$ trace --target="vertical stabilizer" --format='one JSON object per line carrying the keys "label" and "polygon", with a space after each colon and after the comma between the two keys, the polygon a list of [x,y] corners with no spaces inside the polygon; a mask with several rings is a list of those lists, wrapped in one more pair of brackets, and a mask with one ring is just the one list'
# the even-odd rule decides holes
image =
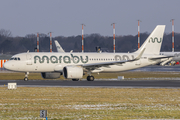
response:
{"label": "vertical stabilizer", "polygon": [[161,47],[163,39],[164,32],[165,28],[165,25],[157,25],[156,27],[146,40],[143,44],[135,53],[140,53],[145,48],[144,54],[159,54],[160,52]]}
{"label": "vertical stabilizer", "polygon": [[62,48],[60,44],[59,44],[57,40],[55,40],[55,44],[57,49],[57,52],[65,52]]}

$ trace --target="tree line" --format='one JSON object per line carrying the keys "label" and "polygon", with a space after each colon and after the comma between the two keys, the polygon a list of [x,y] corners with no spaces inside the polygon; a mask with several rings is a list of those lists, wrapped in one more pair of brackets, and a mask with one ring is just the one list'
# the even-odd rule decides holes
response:
{"label": "tree line", "polygon": [[[27,34],[26,36],[22,37],[13,37],[10,31],[8,30],[1,29],[0,32],[0,53],[6,54],[10,54],[12,55],[17,53],[26,52],[28,51],[33,52],[36,47],[37,42],[37,38],[36,34]],[[96,51],[95,46],[99,46],[104,50],[107,52],[113,52],[113,36],[103,36],[99,34],[92,34],[88,35],[84,35],[84,51],[87,52],[94,52]],[[66,52],[68,52],[72,50],[75,52],[81,52],[82,39],[81,35],[76,35],[78,36],[71,36],[67,37],[61,36],[54,37],[52,38],[53,42],[53,51],[55,52],[57,51],[53,40],[57,40],[61,45]],[[126,35],[124,36],[116,36],[115,41],[116,39],[116,52],[133,52],[137,50],[138,42],[137,44],[138,39],[138,35],[132,36],[134,35]],[[49,52],[50,50],[50,40],[49,35],[45,34],[40,34],[39,37],[39,42],[40,52]],[[162,44],[161,51],[172,51],[172,34],[164,34],[163,42]],[[179,33],[175,33],[175,51],[180,51],[180,35]],[[142,45],[143,43],[149,35],[149,33],[141,33],[140,36],[140,44]]]}

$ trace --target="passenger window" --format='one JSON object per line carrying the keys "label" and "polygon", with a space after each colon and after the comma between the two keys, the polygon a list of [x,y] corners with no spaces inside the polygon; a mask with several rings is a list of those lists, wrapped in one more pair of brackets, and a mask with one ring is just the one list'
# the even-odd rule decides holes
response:
{"label": "passenger window", "polygon": [[9,59],[12,60],[14,60],[14,58]]}
{"label": "passenger window", "polygon": [[17,60],[17,58],[14,58],[14,60]]}

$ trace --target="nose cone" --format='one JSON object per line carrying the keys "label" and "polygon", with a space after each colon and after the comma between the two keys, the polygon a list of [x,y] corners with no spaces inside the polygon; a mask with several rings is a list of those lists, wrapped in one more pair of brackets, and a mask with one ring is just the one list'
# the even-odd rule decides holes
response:
{"label": "nose cone", "polygon": [[11,69],[11,64],[9,62],[5,62],[3,66],[5,69],[10,70],[11,70],[10,67]]}

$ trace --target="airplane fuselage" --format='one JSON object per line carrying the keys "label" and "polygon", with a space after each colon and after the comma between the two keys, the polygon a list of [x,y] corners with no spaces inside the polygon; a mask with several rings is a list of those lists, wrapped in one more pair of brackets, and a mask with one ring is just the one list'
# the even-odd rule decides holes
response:
{"label": "airplane fuselage", "polygon": [[[24,72],[62,72],[62,71],[65,66],[69,66],[73,65],[80,66],[84,64],[88,64],[99,63],[116,61],[127,60],[131,60],[135,58],[139,54],[131,53],[55,53],[43,52],[41,53],[33,52],[31,53],[24,53],[18,54],[12,57],[13,58],[17,58],[16,60],[12,59],[13,60],[8,61],[8,66],[6,66],[7,69],[15,71]],[[117,72],[135,69],[138,68],[149,65],[156,64],[156,62],[160,62],[158,61],[154,61],[148,60],[149,55],[144,54],[139,60],[130,62],[128,64],[126,63],[101,67],[96,70],[92,71],[93,72]],[[157,54],[156,57],[158,56]]]}

